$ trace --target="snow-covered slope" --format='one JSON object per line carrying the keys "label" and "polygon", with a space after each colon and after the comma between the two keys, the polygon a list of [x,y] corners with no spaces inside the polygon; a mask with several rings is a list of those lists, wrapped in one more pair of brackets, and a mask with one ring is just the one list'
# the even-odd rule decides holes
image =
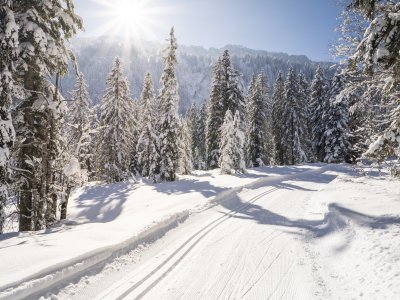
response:
{"label": "snow-covered slope", "polygon": [[386,175],[380,176],[370,171],[368,176],[358,174],[348,165],[304,165],[293,167],[258,168],[242,176],[218,175],[217,171],[201,172],[183,177],[177,182],[152,185],[145,182],[86,187],[76,191],[70,206],[69,220],[66,224],[45,232],[3,236],[0,241],[0,257],[14,257],[2,262],[0,273],[0,298],[37,297],[44,295],[53,299],[133,299],[140,296],[149,299],[226,299],[230,298],[313,299],[347,299],[354,298],[377,299],[397,299],[400,295],[400,184]]}
{"label": "snow-covered slope", "polygon": [[[180,103],[180,112],[185,111],[193,101],[199,103],[208,98],[210,93],[212,76],[212,66],[225,49],[229,49],[234,67],[238,69],[243,75],[243,79],[246,89],[254,72],[258,73],[263,70],[267,76],[271,85],[275,81],[277,74],[281,71],[286,74],[290,64],[298,71],[302,70],[305,74],[307,79],[311,81],[318,63],[310,61],[306,56],[298,55],[291,55],[250,49],[240,46],[229,45],[221,49],[212,48],[208,49],[196,46],[178,45],[178,61],[177,72],[179,85]],[[163,68],[162,49],[166,46],[160,43],[138,40],[132,40],[127,44],[123,40],[110,37],[99,37],[97,38],[83,38],[74,40],[73,45],[78,61],[79,69],[84,75],[89,86],[89,91],[94,103],[98,103],[103,95],[107,75],[110,71],[116,56],[120,57],[124,66],[125,72],[129,80],[132,93],[136,99],[140,96],[144,75],[148,70],[152,74],[155,87],[158,88],[158,84]],[[62,91],[67,99],[76,79],[72,70],[70,76],[62,79]],[[321,62],[329,78],[333,71],[328,68],[333,64]]]}

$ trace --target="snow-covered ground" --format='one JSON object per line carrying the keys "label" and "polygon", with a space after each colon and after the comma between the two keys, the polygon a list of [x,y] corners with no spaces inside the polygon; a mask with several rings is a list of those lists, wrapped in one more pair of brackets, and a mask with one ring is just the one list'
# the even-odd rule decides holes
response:
{"label": "snow-covered ground", "polygon": [[257,168],[241,176],[218,175],[218,171],[197,173],[190,176],[183,176],[180,181],[153,185],[144,182],[85,187],[75,192],[70,204],[68,221],[59,227],[40,233],[7,234],[0,237],[0,298],[16,299],[20,298],[81,299],[131,299],[143,297],[147,299],[227,299],[231,298],[338,299],[362,298],[367,299],[395,299],[400,297],[400,183],[386,175],[380,176],[373,172],[362,176],[346,165],[304,165],[293,167]]}

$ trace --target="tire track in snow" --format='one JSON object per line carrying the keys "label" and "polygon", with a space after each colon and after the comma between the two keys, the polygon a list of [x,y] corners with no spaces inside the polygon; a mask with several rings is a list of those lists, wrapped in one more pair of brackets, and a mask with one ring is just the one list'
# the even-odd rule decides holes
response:
{"label": "tire track in snow", "polygon": [[[238,214],[247,208],[252,204],[261,198],[280,189],[276,187],[259,194],[255,196],[248,201],[237,208],[220,217],[203,227],[183,243],[167,258],[144,277],[132,286],[116,299],[120,300],[125,298],[149,280],[171,261],[175,258],[176,260],[171,266],[154,280],[153,280],[151,284],[142,291],[135,299],[139,299],[146,295],[151,290],[182,261],[201,240],[222,223]],[[182,254],[179,255],[180,252],[195,239],[194,243]],[[119,288],[117,287],[102,297],[102,299],[106,299],[110,294]]]}

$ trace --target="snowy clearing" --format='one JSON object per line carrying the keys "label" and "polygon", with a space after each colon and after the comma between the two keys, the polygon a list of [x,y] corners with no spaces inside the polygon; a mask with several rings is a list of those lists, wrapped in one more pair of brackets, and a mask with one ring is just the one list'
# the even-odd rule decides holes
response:
{"label": "snowy clearing", "polygon": [[400,293],[400,185],[398,181],[370,172],[368,177],[357,175],[351,167],[343,165],[304,165],[295,167],[258,168],[240,176],[218,175],[217,171],[196,173],[177,182],[152,185],[142,182],[87,187],[77,190],[70,205],[68,221],[60,227],[44,232],[3,235],[0,245],[0,256],[15,258],[2,262],[0,298],[10,299],[47,297],[53,299],[212,299],[246,298],[281,299],[398,298]]}

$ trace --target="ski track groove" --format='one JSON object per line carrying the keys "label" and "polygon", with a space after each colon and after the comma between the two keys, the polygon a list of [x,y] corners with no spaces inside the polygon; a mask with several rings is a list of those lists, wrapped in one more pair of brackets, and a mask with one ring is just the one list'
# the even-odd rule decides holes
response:
{"label": "ski track groove", "polygon": [[[262,263],[269,253],[271,248],[273,244],[274,239],[281,235],[283,233],[281,232],[276,235],[268,240],[267,242],[271,242],[268,246],[256,268],[247,281],[243,286],[240,292],[242,295],[244,290],[247,287],[255,276],[257,272],[261,269],[262,265]],[[266,237],[269,237],[274,233],[278,230],[276,230],[268,236]],[[243,297],[245,295],[243,295],[241,296]]]}
{"label": "ski track groove", "polygon": [[[280,278],[276,286],[275,287],[275,288],[271,294],[268,298],[269,300],[273,296],[280,286],[282,281],[286,276],[292,268],[294,266],[294,262],[292,262],[292,264],[290,266]],[[284,289],[287,290],[287,289],[288,288]],[[282,298],[283,294],[281,297]]]}
{"label": "ski track groove", "polygon": [[283,250],[281,250],[278,254],[272,261],[265,270],[263,270],[262,274],[258,277],[256,281],[254,281],[252,285],[248,288],[244,294],[242,294],[241,298],[242,298],[248,294],[255,285],[263,278],[265,274],[271,267],[280,256],[281,255]]}
{"label": "ski track groove", "polygon": [[[155,281],[136,297],[136,299],[140,299],[143,297],[167,275],[173,270],[192,249],[210,232],[224,222],[228,220],[241,212],[261,198],[267,195],[280,189],[281,188],[275,187],[259,194],[240,206],[236,209],[230,211],[226,214],[218,218],[201,229],[194,234],[180,246],[166,259],[143,278],[126,291],[116,299],[121,300],[130,294],[154,275],[160,269],[164,266],[178,254],[182,249],[203,232],[206,230],[206,232],[197,239],[192,246],[179,257],[177,261],[170,266],[167,270],[158,277]],[[104,300],[109,294],[103,296]],[[114,291],[113,289],[110,293]]]}

